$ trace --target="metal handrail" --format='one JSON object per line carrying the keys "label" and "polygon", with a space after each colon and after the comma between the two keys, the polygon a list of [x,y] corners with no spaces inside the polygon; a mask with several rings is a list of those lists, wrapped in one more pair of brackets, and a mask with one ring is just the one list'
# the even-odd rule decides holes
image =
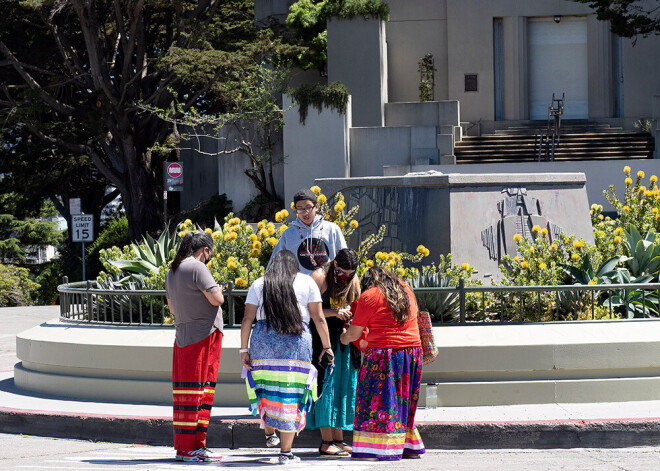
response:
{"label": "metal handrail", "polygon": [[[522,322],[563,322],[570,319],[561,319],[559,296],[565,292],[578,293],[589,293],[589,297],[581,300],[589,302],[591,320],[596,320],[597,299],[601,293],[606,293],[608,301],[605,305],[609,319],[625,320],[614,316],[614,309],[612,301],[612,292],[623,293],[625,297],[623,306],[627,311],[636,301],[630,298],[631,292],[641,292],[642,302],[652,301],[651,294],[657,295],[660,288],[660,283],[599,284],[589,285],[576,284],[572,285],[503,286],[465,286],[462,277],[458,286],[441,288],[414,288],[416,295],[435,292],[449,295],[453,294],[458,297],[459,303],[458,315],[460,324],[479,324],[497,322],[501,323]],[[487,293],[496,300],[506,295],[518,294],[517,305],[509,304],[505,307],[503,303],[500,304],[499,321],[490,320],[487,315],[492,309],[486,309]],[[555,314],[553,320],[543,319],[542,312],[542,305],[548,301],[541,298],[541,293],[554,293],[555,304],[554,308]],[[480,296],[480,308],[474,314],[481,312],[481,320],[474,318],[467,320],[467,314],[466,301],[469,295]],[[525,318],[525,313],[532,312],[531,306],[525,306],[526,297],[531,294],[535,295],[533,301],[536,305],[536,319]],[[654,303],[656,311],[660,312],[660,301]],[[575,319],[579,313],[576,308],[572,313]],[[442,323],[448,323],[441,319]]]}
{"label": "metal handrail", "polygon": [[[165,290],[148,290],[102,289],[97,287],[96,281],[67,283],[66,281],[57,288],[60,295],[60,319],[67,322],[121,325],[151,325],[174,326],[165,322],[166,316],[169,312]],[[236,297],[245,297],[249,291],[244,289],[234,289],[234,283],[230,282],[223,293],[226,300],[225,307],[228,319],[227,325],[231,326],[235,325],[235,315]]]}
{"label": "metal handrail", "polygon": [[[459,308],[452,311],[459,318],[447,321],[441,316],[439,324],[459,324],[466,325],[495,323],[556,322],[575,321],[581,315],[587,320],[595,320],[598,299],[604,292],[610,302],[604,304],[609,319],[624,320],[617,316],[612,301],[612,293],[622,293],[626,302],[622,305],[627,313],[631,306],[646,312],[646,305],[651,302],[660,313],[660,302],[652,301],[660,289],[660,283],[528,286],[466,286],[462,277],[456,287],[427,287],[414,289],[416,295],[434,294],[451,298]],[[61,284],[58,288],[60,295],[60,319],[67,322],[121,325],[173,325],[164,323],[165,313],[168,313],[165,290],[117,290],[99,289],[93,281]],[[233,282],[224,293],[226,301],[227,326],[236,325],[236,297],[246,297],[248,289],[233,289]],[[561,311],[560,299],[566,293],[576,293],[571,312]],[[641,294],[641,303],[630,297],[635,293]],[[554,318],[548,319],[549,307],[554,310]],[[468,310],[468,302],[480,308]],[[579,309],[581,302],[586,305]]]}

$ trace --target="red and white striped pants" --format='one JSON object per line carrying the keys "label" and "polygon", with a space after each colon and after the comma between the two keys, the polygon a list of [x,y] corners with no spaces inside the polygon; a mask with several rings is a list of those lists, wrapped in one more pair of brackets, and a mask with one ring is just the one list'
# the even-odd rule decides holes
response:
{"label": "red and white striped pants", "polygon": [[214,396],[222,344],[223,333],[216,329],[211,335],[196,343],[183,347],[178,347],[175,342],[174,346],[172,371],[173,391],[173,426],[174,446],[177,451],[190,451],[206,446],[206,438]]}

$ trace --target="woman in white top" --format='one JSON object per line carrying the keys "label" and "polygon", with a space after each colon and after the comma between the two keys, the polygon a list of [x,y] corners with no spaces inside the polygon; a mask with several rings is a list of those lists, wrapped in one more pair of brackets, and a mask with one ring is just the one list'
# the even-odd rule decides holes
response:
{"label": "woman in white top", "polygon": [[281,431],[279,463],[287,463],[299,461],[291,452],[294,435],[305,428],[306,414],[315,399],[317,371],[311,363],[312,355],[312,341],[308,325],[310,320],[314,321],[324,348],[320,356],[327,355],[331,362],[334,358],[330,342],[327,325],[321,307],[321,296],[317,285],[310,276],[298,273],[298,263],[293,253],[287,250],[283,250],[274,255],[264,277],[257,279],[250,288],[246,301],[244,317],[241,326],[241,360],[252,414],[259,416],[267,437],[267,446],[276,446],[279,441],[274,430]]}

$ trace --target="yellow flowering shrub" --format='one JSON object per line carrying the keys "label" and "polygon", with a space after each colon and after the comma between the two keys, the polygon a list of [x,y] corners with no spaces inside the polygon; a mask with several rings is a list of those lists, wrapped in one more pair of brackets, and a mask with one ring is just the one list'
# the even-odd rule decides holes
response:
{"label": "yellow flowering shrub", "polygon": [[[377,232],[369,235],[359,242],[357,252],[360,263],[357,270],[359,277],[370,267],[376,265],[387,268],[396,273],[404,279],[408,279],[415,274],[415,270],[409,266],[404,266],[404,262],[408,265],[419,262],[425,257],[429,255],[429,251],[425,248],[421,253],[418,248],[417,254],[410,254],[403,252],[378,252],[372,256],[371,249],[384,239],[386,228],[383,224]],[[316,194],[319,207],[318,213],[326,220],[333,222],[339,227],[347,241],[359,226],[359,222],[356,217],[359,210],[358,204],[349,208],[342,193],[338,192],[333,198],[332,204],[317,185],[309,189]]]}
{"label": "yellow flowering shrub", "polygon": [[[223,233],[223,237],[214,240],[214,256],[208,264],[210,270],[216,280],[223,283],[234,282],[236,288],[241,289],[247,287],[257,278],[263,275],[265,265],[269,259],[273,245],[264,240],[270,235],[262,236],[261,231],[268,233],[268,221],[261,221],[256,225],[262,229],[255,233],[251,225],[230,213],[225,219],[222,227],[214,228]],[[246,284],[242,288],[236,280],[244,280]],[[279,239],[279,234],[275,237]]]}
{"label": "yellow flowering shrub", "polygon": [[320,196],[317,196],[319,207],[318,213],[326,220],[333,222],[341,229],[346,241],[359,225],[358,221],[355,218],[359,210],[358,204],[348,210],[343,194],[340,192],[334,196],[335,204],[331,206],[326,197],[320,194],[325,197],[321,200]]}
{"label": "yellow flowering shrub", "polygon": [[613,185],[610,185],[609,190],[604,191],[604,195],[618,214],[618,226],[625,228],[632,223],[643,235],[650,230],[660,233],[660,218],[656,218],[657,212],[660,207],[660,190],[657,184],[658,178],[655,174],[650,176],[648,186],[642,184],[646,176],[644,171],[638,171],[634,180],[631,175],[631,170],[629,166],[625,166],[623,170],[625,177],[625,189],[621,198],[615,192]]}

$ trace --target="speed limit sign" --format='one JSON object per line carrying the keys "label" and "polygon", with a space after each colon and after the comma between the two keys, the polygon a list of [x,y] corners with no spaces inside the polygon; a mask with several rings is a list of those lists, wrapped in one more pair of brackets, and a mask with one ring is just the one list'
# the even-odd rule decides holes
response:
{"label": "speed limit sign", "polygon": [[83,214],[79,215],[72,215],[72,228],[71,233],[73,242],[92,242],[94,239],[93,228],[93,215],[86,215]]}

